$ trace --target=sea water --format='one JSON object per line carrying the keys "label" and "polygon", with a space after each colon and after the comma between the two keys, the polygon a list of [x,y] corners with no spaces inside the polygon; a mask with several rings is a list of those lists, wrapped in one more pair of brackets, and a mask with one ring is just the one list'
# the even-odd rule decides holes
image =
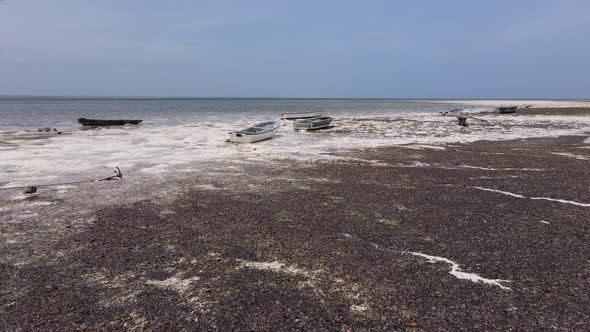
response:
{"label": "sea water", "polygon": [[[582,101],[516,100],[408,100],[386,99],[204,99],[179,98],[124,98],[0,97],[0,187],[82,180],[97,174],[108,172],[116,165],[128,176],[170,176],[177,172],[196,170],[202,163],[239,161],[245,159],[270,160],[280,158],[302,159],[325,158],[335,152],[380,146],[416,144],[424,146],[443,146],[448,143],[581,134],[590,132],[590,117],[578,116],[545,116],[477,115],[469,121],[469,127],[458,127],[454,118],[438,113],[458,108],[471,112],[491,110],[499,106],[531,104],[540,107],[590,107],[590,102]],[[252,144],[234,144],[226,142],[227,132],[244,128],[259,122],[279,119],[282,112],[321,111],[334,118],[333,128],[315,132],[295,132],[287,120],[271,140]],[[140,125],[92,129],[82,128],[76,121],[79,117],[117,119],[144,119]],[[64,133],[45,139],[21,139],[45,127],[56,128]]]}

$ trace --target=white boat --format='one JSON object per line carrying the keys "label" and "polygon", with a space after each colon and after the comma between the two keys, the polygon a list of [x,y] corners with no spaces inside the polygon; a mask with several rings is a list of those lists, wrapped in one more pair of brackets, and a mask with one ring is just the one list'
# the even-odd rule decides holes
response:
{"label": "white boat", "polygon": [[280,123],[276,121],[269,121],[260,123],[248,128],[239,131],[229,132],[229,141],[237,143],[251,143],[260,141],[272,138],[275,131],[280,127]]}
{"label": "white boat", "polygon": [[330,126],[333,119],[334,118],[325,116],[323,117],[320,116],[312,118],[296,120],[293,124],[294,130],[313,130],[324,129]]}
{"label": "white boat", "polygon": [[306,119],[311,118],[318,117],[322,115],[322,112],[295,112],[293,113],[286,113],[280,114],[281,119],[283,120],[287,120]]}

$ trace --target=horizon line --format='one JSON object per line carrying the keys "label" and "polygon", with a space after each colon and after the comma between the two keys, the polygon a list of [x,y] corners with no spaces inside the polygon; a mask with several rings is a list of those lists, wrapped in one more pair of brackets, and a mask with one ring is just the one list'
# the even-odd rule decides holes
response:
{"label": "horizon line", "polygon": [[560,97],[556,98],[547,97],[543,98],[533,97],[504,97],[491,97],[487,98],[477,97],[469,97],[465,98],[457,97],[370,97],[282,97],[256,96],[257,97],[238,96],[144,96],[104,95],[54,95],[34,94],[30,95],[24,94],[4,95],[0,94],[0,98],[39,98],[62,99],[184,99],[191,100],[189,99],[213,100],[217,99],[236,100],[251,100],[258,99],[281,100],[372,100],[461,100],[537,100],[541,101],[546,100],[561,100],[584,101],[590,101],[590,98],[564,98]]}

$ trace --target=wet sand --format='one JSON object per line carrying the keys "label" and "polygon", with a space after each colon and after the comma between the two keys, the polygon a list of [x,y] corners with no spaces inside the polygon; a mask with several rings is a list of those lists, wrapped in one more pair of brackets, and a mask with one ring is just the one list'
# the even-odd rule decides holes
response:
{"label": "wet sand", "polygon": [[[79,197],[30,208],[32,216],[21,220],[6,211],[0,217],[0,330],[110,330],[114,329],[225,330],[583,330],[590,329],[590,164],[588,136],[565,137],[448,145],[444,150],[416,146],[377,148],[335,155],[329,160],[311,162],[277,161],[273,163],[245,161],[239,169],[212,172],[156,185],[140,184],[146,199],[130,202],[104,194],[120,182],[89,184],[80,188]],[[82,206],[82,199],[106,200],[99,208]],[[43,191],[28,201],[46,202]]]}

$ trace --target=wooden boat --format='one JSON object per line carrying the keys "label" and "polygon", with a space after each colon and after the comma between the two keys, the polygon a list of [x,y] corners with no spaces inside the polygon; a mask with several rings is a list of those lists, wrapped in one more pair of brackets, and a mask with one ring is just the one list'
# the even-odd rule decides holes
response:
{"label": "wooden boat", "polygon": [[269,121],[260,123],[248,128],[239,131],[229,132],[229,141],[236,143],[251,143],[260,141],[272,138],[275,131],[280,127],[280,123],[277,121]]}
{"label": "wooden boat", "polygon": [[499,113],[502,114],[506,114],[515,113],[517,108],[517,106],[511,106],[507,107],[498,107]]}
{"label": "wooden boat", "polygon": [[280,114],[281,119],[283,120],[287,120],[306,119],[311,118],[318,117],[322,115],[322,112],[295,112],[293,113],[286,113]]}
{"label": "wooden boat", "polygon": [[295,130],[313,130],[324,129],[330,126],[333,119],[332,117],[326,117],[328,116],[323,117],[319,116],[321,117],[317,117],[306,119],[296,120],[293,124]]}
{"label": "wooden boat", "polygon": [[79,118],[78,121],[81,125],[86,126],[118,126],[125,125],[129,124],[136,125],[143,121],[144,120],[135,120],[119,119],[115,120],[97,119],[93,119]]}

